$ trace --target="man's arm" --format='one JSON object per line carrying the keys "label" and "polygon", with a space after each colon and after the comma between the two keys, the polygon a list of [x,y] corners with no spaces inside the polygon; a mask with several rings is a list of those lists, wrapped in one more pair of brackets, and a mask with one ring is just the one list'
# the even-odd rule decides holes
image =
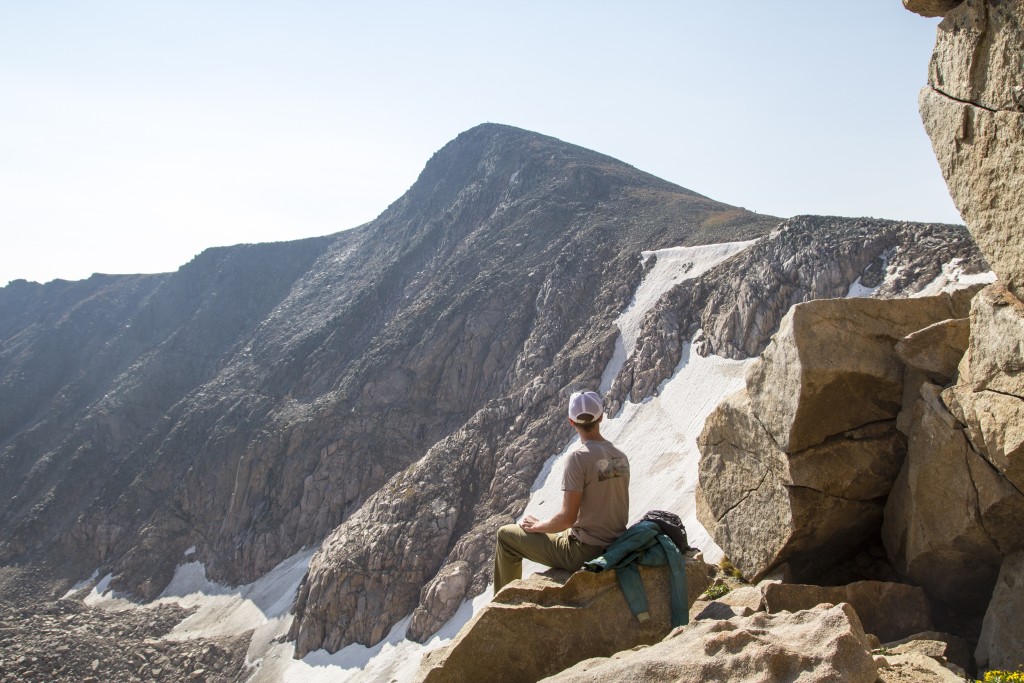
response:
{"label": "man's arm", "polygon": [[561,510],[548,520],[541,521],[530,515],[525,516],[519,525],[526,531],[532,533],[556,533],[569,528],[576,522],[579,512],[583,491],[563,491],[563,500]]}

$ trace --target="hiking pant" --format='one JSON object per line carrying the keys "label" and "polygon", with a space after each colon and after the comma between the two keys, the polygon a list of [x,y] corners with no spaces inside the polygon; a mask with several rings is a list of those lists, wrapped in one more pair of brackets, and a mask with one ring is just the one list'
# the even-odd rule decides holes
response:
{"label": "hiking pant", "polygon": [[555,534],[535,533],[526,532],[517,524],[511,524],[498,528],[494,569],[494,591],[495,595],[505,584],[522,577],[522,559],[528,559],[552,567],[572,571],[580,570],[584,562],[603,555],[604,547],[584,544],[567,530]]}

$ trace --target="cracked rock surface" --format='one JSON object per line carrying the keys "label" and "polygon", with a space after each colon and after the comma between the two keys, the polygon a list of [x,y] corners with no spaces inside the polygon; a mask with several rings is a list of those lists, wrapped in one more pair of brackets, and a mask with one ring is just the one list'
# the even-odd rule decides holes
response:
{"label": "cracked rock surface", "polygon": [[1021,3],[974,0],[950,9],[939,26],[936,45],[930,65],[928,85],[921,91],[919,101],[921,116],[954,202],[989,263],[1005,285],[1020,298],[1024,295],[1024,261],[1020,247],[1024,240],[1024,129],[1024,78],[1020,63],[1024,55],[1024,7]]}

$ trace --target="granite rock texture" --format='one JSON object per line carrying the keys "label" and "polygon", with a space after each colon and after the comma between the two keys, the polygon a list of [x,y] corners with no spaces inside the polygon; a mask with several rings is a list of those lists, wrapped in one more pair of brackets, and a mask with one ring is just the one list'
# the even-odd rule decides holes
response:
{"label": "granite rock texture", "polygon": [[978,0],[962,3],[944,13],[929,69],[928,85],[921,91],[919,102],[922,119],[954,201],[976,241],[1002,283],[1019,298],[1024,297],[1024,263],[1020,247],[1024,240],[1024,126],[1024,86],[1019,67],[1024,55],[1024,8],[1020,3]]}

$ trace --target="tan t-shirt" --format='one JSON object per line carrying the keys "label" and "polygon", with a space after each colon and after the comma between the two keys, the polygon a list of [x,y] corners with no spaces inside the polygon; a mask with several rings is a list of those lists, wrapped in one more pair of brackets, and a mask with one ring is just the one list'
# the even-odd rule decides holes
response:
{"label": "tan t-shirt", "polygon": [[580,509],[576,521],[571,528],[571,533],[586,544],[607,547],[625,531],[629,512],[629,496],[628,489],[630,473],[628,457],[609,441],[584,441],[580,447],[568,456],[563,477],[562,491],[583,491]]}

